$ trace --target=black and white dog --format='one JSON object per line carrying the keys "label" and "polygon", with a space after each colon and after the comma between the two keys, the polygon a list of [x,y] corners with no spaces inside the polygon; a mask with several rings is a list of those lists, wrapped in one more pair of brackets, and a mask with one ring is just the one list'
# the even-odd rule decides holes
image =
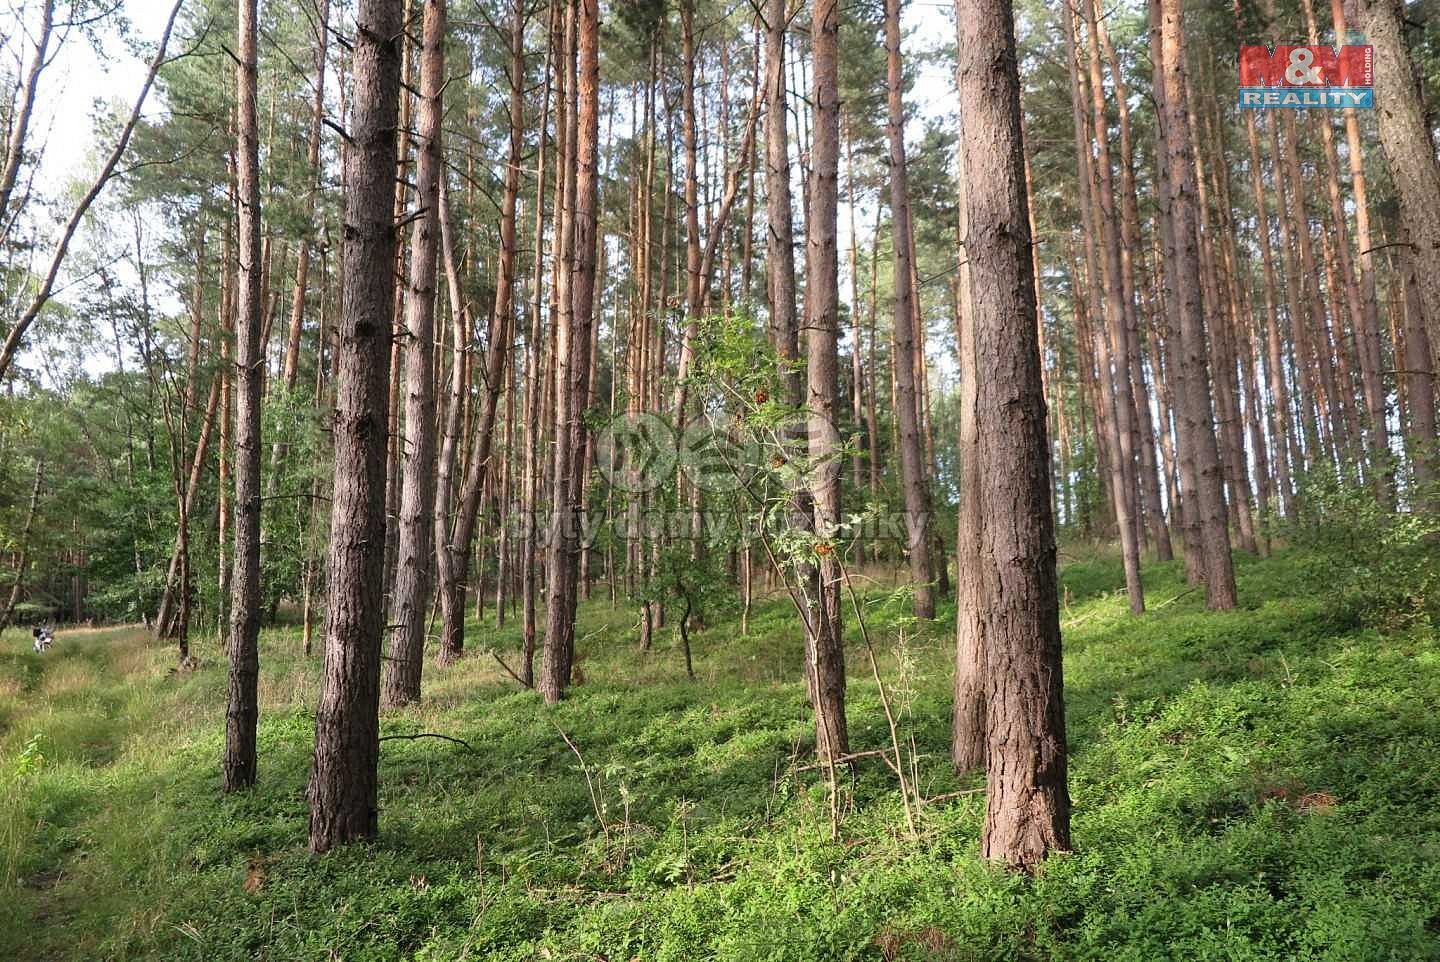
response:
{"label": "black and white dog", "polygon": [[53,643],[54,639],[53,632],[48,627],[42,626],[37,626],[32,629],[34,651],[37,653],[43,653],[49,650]]}

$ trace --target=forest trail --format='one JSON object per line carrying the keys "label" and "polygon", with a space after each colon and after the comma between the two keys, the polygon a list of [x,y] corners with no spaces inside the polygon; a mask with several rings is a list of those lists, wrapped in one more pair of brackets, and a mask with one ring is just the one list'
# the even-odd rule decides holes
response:
{"label": "forest trail", "polygon": [[[1207,614],[1175,562],[1144,569],[1155,610],[1139,620],[1127,615],[1119,561],[1075,561],[1061,576],[1077,854],[1056,860],[1033,890],[986,866],[974,852],[984,801],[970,793],[922,807],[919,844],[906,840],[894,780],[881,766],[862,763],[846,791],[840,843],[827,841],[824,778],[805,763],[810,729],[794,619],[779,599],[757,605],[748,637],[726,618],[693,635],[698,682],[687,682],[673,629],[642,659],[628,615],[600,600],[580,606],[579,650],[586,681],[555,709],[506,680],[486,653],[471,653],[411,708],[382,715],[382,736],[435,732],[465,741],[394,740],[381,743],[381,830],[378,842],[316,858],[304,852],[305,794],[320,659],[300,657],[293,627],[264,634],[260,783],[235,797],[215,793],[225,676],[210,639],[197,642],[200,670],[171,676],[169,651],[133,628],[62,635],[52,659],[36,667],[7,635],[0,743],[5,901],[18,909],[0,932],[0,956],[27,959],[112,959],[531,958],[813,958],[793,946],[861,946],[857,958],[901,958],[945,932],[940,958],[1155,958],[1245,949],[1237,958],[1282,960],[1346,941],[1416,959],[1432,957],[1440,891],[1433,856],[1440,830],[1431,806],[1440,733],[1440,656],[1423,631],[1375,632],[1313,596],[1301,558],[1239,563],[1240,612]],[[904,595],[877,589],[862,600],[905,737],[914,739],[921,794],[931,799],[976,787],[951,773],[947,760],[952,608],[942,608],[938,625],[916,630]],[[854,750],[879,749],[886,737],[875,688],[857,651],[850,678]],[[45,760],[20,773],[25,746],[37,735]],[[490,635],[501,651],[517,640],[513,627]],[[585,768],[556,728],[577,743]]]}

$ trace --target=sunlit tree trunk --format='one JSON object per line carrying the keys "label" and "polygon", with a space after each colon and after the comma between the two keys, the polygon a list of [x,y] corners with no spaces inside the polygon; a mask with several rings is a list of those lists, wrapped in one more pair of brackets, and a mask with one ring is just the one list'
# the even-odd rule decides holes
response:
{"label": "sunlit tree trunk", "polygon": [[[1345,108],[1343,112],[1354,210],[1360,305],[1361,309],[1356,348],[1360,359],[1365,395],[1373,437],[1371,448],[1388,462],[1389,452],[1385,386],[1383,376],[1382,347],[1369,216],[1368,191],[1358,117],[1355,108]],[[1331,10],[1336,46],[1346,43],[1346,26],[1342,0],[1331,0]],[[1388,471],[1382,469],[1376,473],[1383,497],[1388,495]]]}
{"label": "sunlit tree trunk", "polygon": [[[986,692],[984,631],[985,623],[981,561],[981,529],[984,521],[978,461],[976,407],[978,371],[971,289],[973,282],[968,263],[968,183],[962,170],[957,177],[958,286],[956,339],[959,365],[959,497],[957,525],[955,597],[956,605],[956,666],[953,691],[951,759],[958,772],[968,772],[984,767],[987,742],[985,703]],[[957,33],[957,38],[964,38],[963,26]]]}

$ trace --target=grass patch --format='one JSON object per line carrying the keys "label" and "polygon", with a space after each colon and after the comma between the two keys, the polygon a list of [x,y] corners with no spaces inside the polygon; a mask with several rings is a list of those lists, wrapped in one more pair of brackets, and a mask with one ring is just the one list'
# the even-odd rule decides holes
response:
{"label": "grass patch", "polygon": [[[383,717],[384,734],[437,731],[466,740],[476,751],[430,739],[382,743],[380,840],[314,859],[303,848],[319,659],[303,659],[295,630],[267,631],[262,640],[260,785],[234,798],[218,794],[226,668],[213,643],[200,643],[201,669],[175,676],[171,653],[135,630],[63,633],[42,658],[14,631],[0,641],[0,951],[0,957],[27,959],[525,959],[692,960],[937,959],[955,960],[1440,959],[1440,648],[1428,628],[1382,633],[1336,611],[1307,590],[1295,558],[1238,558],[1241,610],[1207,614],[1176,563],[1145,568],[1151,613],[1128,617],[1117,561],[1072,560],[1063,571],[1066,673],[1076,854],[1054,859],[1037,880],[1016,879],[978,859],[983,798],[963,795],[923,809],[920,840],[907,839],[895,784],[880,767],[862,767],[846,789],[841,841],[830,842],[824,784],[815,772],[798,771],[813,743],[793,611],[778,597],[756,606],[749,636],[718,615],[694,640],[698,681],[690,684],[669,627],[648,655],[637,652],[633,611],[599,600],[583,604],[577,634],[585,683],[554,710],[515,688],[482,650],[444,671],[428,666],[423,703]],[[953,608],[929,626],[912,626],[886,586],[876,584],[864,599],[928,797],[966,789],[947,764]],[[876,691],[852,631],[849,719],[855,749],[880,748],[888,738]],[[471,644],[514,652],[519,629],[471,626]],[[575,739],[592,774],[592,790],[555,725]]]}

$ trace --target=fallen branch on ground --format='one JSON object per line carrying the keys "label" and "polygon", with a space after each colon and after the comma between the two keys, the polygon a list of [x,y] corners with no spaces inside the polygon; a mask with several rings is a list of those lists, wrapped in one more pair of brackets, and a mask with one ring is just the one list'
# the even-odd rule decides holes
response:
{"label": "fallen branch on ground", "polygon": [[380,737],[379,742],[395,740],[416,740],[424,738],[434,738],[454,743],[464,747],[473,754],[478,755],[482,754],[467,742],[461,739],[438,733],[420,732],[422,733],[388,735]]}

